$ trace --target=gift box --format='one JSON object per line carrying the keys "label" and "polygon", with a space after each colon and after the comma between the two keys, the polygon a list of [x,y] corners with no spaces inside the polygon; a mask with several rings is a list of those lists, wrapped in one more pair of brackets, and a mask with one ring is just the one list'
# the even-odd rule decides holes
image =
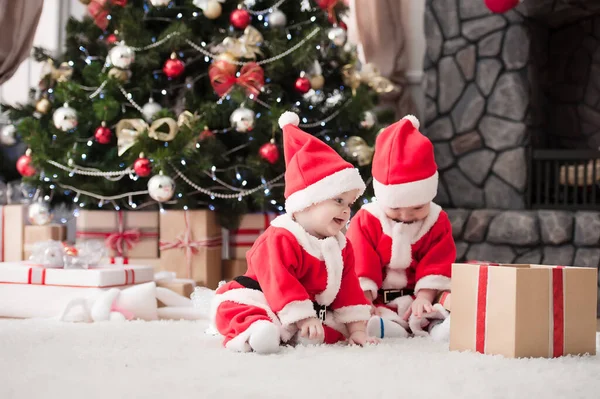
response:
{"label": "gift box", "polygon": [[247,270],[247,261],[240,259],[233,259],[231,260],[223,260],[222,264],[223,274],[223,280],[229,281],[238,276],[244,275]]}
{"label": "gift box", "polygon": [[508,357],[557,357],[569,354],[596,354],[596,344],[597,270],[592,268],[535,265],[522,265],[454,264],[452,270],[452,322],[450,326],[450,350],[466,350]]}
{"label": "gift box", "polygon": [[206,210],[168,210],[160,214],[160,248],[161,270],[174,272],[178,278],[185,278],[194,280],[197,284],[215,289],[222,277],[221,264],[221,248],[222,242],[221,229],[214,212]]}
{"label": "gift box", "polygon": [[28,262],[8,262],[0,263],[0,284],[18,284],[79,287],[93,287],[102,288],[137,284],[155,280],[152,267],[127,265],[127,266],[104,265],[88,269],[47,268]]}
{"label": "gift box", "polygon": [[0,205],[0,261],[12,262],[16,261],[20,261],[24,259],[24,229],[27,216],[27,205],[22,204]]}
{"label": "gift box", "polygon": [[246,254],[251,248],[256,240],[269,226],[272,220],[279,216],[277,213],[256,213],[254,214],[247,214],[243,215],[238,228],[230,231],[229,236],[229,254],[231,259],[246,259]]}
{"label": "gift box", "polygon": [[104,263],[108,264],[119,265],[131,265],[148,266],[152,267],[155,273],[161,270],[161,266],[160,258],[130,258],[116,257],[112,257],[106,259]]}
{"label": "gift box", "polygon": [[28,260],[31,253],[32,247],[35,243],[47,241],[51,240],[64,242],[67,238],[67,230],[65,225],[55,224],[48,225],[39,226],[35,225],[26,225],[24,228],[24,258]]}
{"label": "gift box", "polygon": [[111,257],[139,258],[158,258],[158,241],[159,237],[158,230],[159,223],[158,212],[146,211],[95,211],[81,210],[77,218],[76,225],[76,237],[77,243],[91,239],[104,239],[108,250]]}

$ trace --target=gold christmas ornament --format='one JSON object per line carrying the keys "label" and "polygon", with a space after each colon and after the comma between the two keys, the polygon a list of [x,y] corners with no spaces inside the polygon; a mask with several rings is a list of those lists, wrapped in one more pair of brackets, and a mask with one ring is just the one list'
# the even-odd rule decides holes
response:
{"label": "gold christmas ornament", "polygon": [[54,86],[58,82],[63,82],[67,81],[71,78],[73,73],[73,68],[66,62],[62,62],[57,69],[52,59],[48,59],[44,64],[41,71],[39,85],[40,89],[45,90],[49,88]]}
{"label": "gold christmas ornament", "polygon": [[374,148],[368,146],[364,139],[360,137],[356,136],[351,136],[346,140],[346,144],[344,148],[347,155],[349,157],[356,160],[359,166],[364,166],[369,165],[372,161],[373,156],[374,152]]}
{"label": "gold christmas ornament", "polygon": [[194,122],[195,123],[199,118],[200,117],[196,113],[192,114],[191,112],[186,110],[181,113],[178,117],[177,123],[179,127],[186,126],[191,129]]}
{"label": "gold christmas ornament", "polygon": [[130,79],[131,75],[132,74],[130,70],[126,70],[117,68],[112,68],[109,70],[108,77],[113,78],[122,82],[126,82]]}
{"label": "gold christmas ornament", "polygon": [[218,1],[214,0],[209,0],[206,5],[203,11],[204,16],[209,19],[216,19],[220,17],[222,13],[222,7],[220,3]]}
{"label": "gold christmas ornament", "polygon": [[325,78],[321,75],[315,75],[317,76],[312,76],[310,79],[311,88],[314,90],[318,90],[322,89],[325,83]]}
{"label": "gold christmas ornament", "polygon": [[47,98],[43,97],[37,102],[35,107],[36,111],[42,114],[47,114],[51,108],[52,104],[51,103]]}
{"label": "gold christmas ornament", "polygon": [[356,94],[356,90],[360,85],[362,83],[366,84],[379,94],[388,93],[392,92],[395,88],[394,84],[389,79],[382,77],[378,69],[372,64],[367,64],[363,65],[360,71],[357,71],[355,65],[347,64],[342,69],[342,74],[345,84],[351,88],[354,94]]}
{"label": "gold christmas ornament", "polygon": [[237,58],[256,59],[257,55],[263,55],[258,45],[264,41],[262,34],[250,24],[244,31],[243,35],[238,38],[228,37],[224,39],[219,48],[223,53],[228,53],[232,56]]}

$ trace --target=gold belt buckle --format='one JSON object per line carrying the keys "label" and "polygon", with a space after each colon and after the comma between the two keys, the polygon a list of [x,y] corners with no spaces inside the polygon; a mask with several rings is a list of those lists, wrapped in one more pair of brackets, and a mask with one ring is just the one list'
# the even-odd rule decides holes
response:
{"label": "gold belt buckle", "polygon": [[392,300],[388,300],[387,295],[393,293],[400,293],[403,291],[401,290],[384,290],[384,303],[388,303]]}

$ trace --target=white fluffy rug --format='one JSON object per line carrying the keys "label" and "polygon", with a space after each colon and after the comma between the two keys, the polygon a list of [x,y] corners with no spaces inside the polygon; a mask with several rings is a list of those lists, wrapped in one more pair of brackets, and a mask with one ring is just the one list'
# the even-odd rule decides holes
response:
{"label": "white fluffy rug", "polygon": [[448,352],[446,345],[426,339],[395,340],[375,347],[322,347],[284,348],[280,354],[268,356],[230,353],[221,347],[219,338],[204,334],[206,322],[146,322],[75,324],[38,320],[6,320],[0,320],[0,398],[52,399],[179,398],[296,398],[309,399],[332,398],[529,398],[598,398],[600,394],[600,357],[513,360],[476,354]]}

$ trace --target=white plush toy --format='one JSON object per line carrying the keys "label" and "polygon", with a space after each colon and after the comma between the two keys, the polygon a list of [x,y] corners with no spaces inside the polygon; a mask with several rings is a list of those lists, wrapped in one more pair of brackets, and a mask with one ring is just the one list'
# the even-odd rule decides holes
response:
{"label": "white plush toy", "polygon": [[[176,319],[195,320],[207,317],[202,312],[192,306],[192,300],[182,296],[168,289],[156,286],[155,282],[149,282],[122,289],[113,288],[99,294],[92,298],[75,298],[68,303],[58,318],[62,321],[84,322],[121,321],[136,319],[151,321],[161,319]],[[157,299],[167,306],[158,309]]]}

